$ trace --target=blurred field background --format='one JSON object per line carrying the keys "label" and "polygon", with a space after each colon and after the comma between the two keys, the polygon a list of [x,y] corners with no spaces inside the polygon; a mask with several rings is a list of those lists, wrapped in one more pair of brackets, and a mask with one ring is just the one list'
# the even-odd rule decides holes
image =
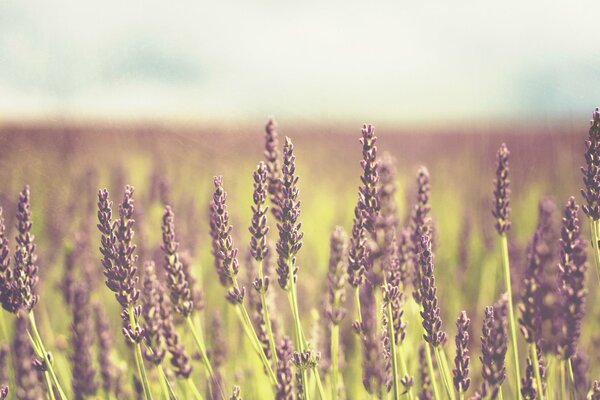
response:
{"label": "blurred field background", "polygon": [[[263,159],[264,120],[233,127],[202,127],[149,124],[129,125],[59,125],[7,124],[0,129],[0,179],[2,183],[0,205],[4,208],[10,237],[14,230],[13,216],[18,192],[26,182],[31,186],[34,229],[39,251],[42,331],[51,336],[49,348],[65,350],[57,354],[58,362],[67,364],[70,313],[58,289],[69,253],[90,218],[96,224],[97,189],[107,187],[116,202],[122,194],[125,183],[136,186],[136,239],[140,262],[154,258],[160,266],[160,222],[165,201],[174,206],[178,238],[193,260],[193,269],[206,295],[203,317],[210,346],[215,345],[211,322],[216,311],[224,317],[223,342],[229,353],[224,368],[225,388],[238,383],[248,399],[269,397],[268,383],[240,328],[231,306],[224,300],[225,290],[219,285],[211,253],[208,223],[208,205],[212,192],[212,176],[223,174],[236,243],[240,250],[241,276],[248,285],[246,277],[252,185],[251,174],[257,163]],[[509,235],[515,293],[519,294],[520,273],[525,267],[526,248],[537,222],[539,200],[549,197],[558,204],[553,216],[556,227],[560,222],[560,211],[570,194],[579,198],[583,144],[589,126],[585,120],[570,124],[558,123],[545,126],[489,126],[466,130],[413,130],[376,125],[379,153],[388,152],[396,159],[399,219],[404,224],[415,197],[415,174],[418,167],[425,164],[431,173],[433,218],[436,231],[436,274],[445,329],[454,336],[454,321],[460,310],[465,308],[473,320],[471,338],[473,388],[479,381],[479,340],[483,308],[497,299],[500,257],[491,214],[492,190],[496,149],[505,141],[512,152],[511,168],[513,227]],[[304,126],[279,122],[280,137],[289,136],[295,141],[304,237],[299,257],[299,296],[304,328],[323,353],[326,345],[323,313],[330,234],[337,224],[350,232],[360,173],[360,127]],[[342,368],[349,398],[366,398],[360,377],[360,347],[347,316],[341,329],[347,367]],[[596,350],[597,307],[590,306],[585,322],[581,347],[591,359],[590,377],[599,373]],[[116,344],[124,347],[118,326],[118,304],[99,279],[91,295],[108,309]],[[416,374],[416,347],[421,335],[420,320],[412,300],[407,305],[409,368]],[[98,234],[93,226],[91,248],[79,262],[91,262],[100,278],[101,270]],[[290,320],[284,296],[275,284],[278,315]],[[593,268],[588,270],[589,304],[593,306],[597,286]],[[123,362],[130,362],[126,351],[113,354]],[[270,239],[276,240],[276,229],[271,220]],[[64,381],[69,381],[68,368],[61,369]],[[194,376],[200,380],[200,364],[196,363]],[[558,255],[558,241],[551,251]],[[555,274],[554,263],[548,273]]]}

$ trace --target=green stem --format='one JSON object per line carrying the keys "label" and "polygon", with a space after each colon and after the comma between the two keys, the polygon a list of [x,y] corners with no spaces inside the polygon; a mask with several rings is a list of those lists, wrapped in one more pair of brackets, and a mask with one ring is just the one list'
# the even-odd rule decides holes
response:
{"label": "green stem", "polygon": [[243,303],[235,307],[236,309],[244,330],[247,336],[250,340],[255,351],[258,355],[266,371],[272,385],[275,386],[277,381],[276,377],[266,356],[262,347],[262,344],[258,338],[244,304]]}
{"label": "green stem", "polygon": [[513,306],[513,300],[511,284],[510,267],[508,249],[508,241],[505,233],[500,235],[501,241],[501,246],[502,260],[505,289],[507,291],[508,301],[509,326],[511,333],[511,343],[516,383],[515,387],[516,389],[516,394],[515,399],[519,399],[521,391],[521,381],[519,365],[518,348],[515,319],[515,314]]}
{"label": "green stem", "polygon": [[[288,289],[288,298],[293,316],[295,332],[296,347],[301,354],[305,351],[305,346],[299,314],[296,296],[295,295],[295,285],[292,280],[290,291]],[[301,376],[302,384],[305,390],[304,391],[305,399],[310,400],[310,394],[308,388],[308,381],[306,371],[306,369],[302,367],[301,370]]]}
{"label": "green stem", "polygon": [[[401,342],[398,346],[399,358],[400,362],[401,372],[403,374],[403,378],[408,376],[408,369],[402,343]],[[408,400],[412,400],[413,398],[412,386],[409,386],[408,391]]]}
{"label": "green stem", "polygon": [[203,400],[203,397],[194,383],[191,379],[192,378],[188,378],[184,380],[186,381],[186,383],[188,386],[193,395],[196,400]]}
{"label": "green stem", "polygon": [[171,394],[168,387],[168,382],[161,365],[160,364],[156,366],[159,377],[160,384],[164,399],[168,400],[172,400]]}
{"label": "green stem", "polygon": [[[37,347],[41,354],[38,354],[39,358],[43,358],[53,383],[57,390],[60,399],[64,400],[68,399],[58,380],[51,361],[49,357],[38,330],[33,310],[31,310],[28,315],[31,330],[33,334],[33,339],[35,342]],[[47,389],[51,392],[53,391],[52,386]]]}
{"label": "green stem", "polygon": [[[266,327],[269,344],[272,355],[273,363],[275,367],[278,365],[278,360],[275,340],[269,315],[268,306],[266,298],[266,293],[263,287],[260,293],[260,298],[262,307],[263,317]],[[258,266],[259,278],[262,282],[264,276],[263,269],[263,263],[261,259]]]}
{"label": "green stem", "polygon": [[386,305],[388,334],[390,349],[389,353],[390,353],[392,368],[393,397],[395,399],[400,399],[400,391],[398,373],[398,363],[396,354],[395,331],[394,333],[393,316],[391,304],[388,300]]}
{"label": "green stem", "polygon": [[574,388],[575,382],[573,368],[572,364],[572,360],[570,357],[567,362],[568,372],[570,381]]}
{"label": "green stem", "polygon": [[316,382],[317,388],[320,398],[320,399],[324,400],[327,399],[322,383],[319,371],[317,367],[315,367],[314,369],[313,367],[313,372]]}
{"label": "green stem", "polygon": [[11,367],[8,368],[9,380],[9,384],[11,388],[16,388],[15,375],[13,368],[14,363],[13,362],[13,354],[10,344],[11,338],[9,334],[8,327],[7,327],[5,318],[7,314],[3,309],[0,312],[0,322],[2,330],[3,337],[5,341],[8,346],[7,359],[7,365]]}
{"label": "green stem", "polygon": [[186,318],[186,322],[192,334],[194,341],[199,352],[206,371],[208,376],[210,380],[214,380],[214,372],[206,353],[206,349],[203,338],[201,338],[189,314]]}
{"label": "green stem", "polygon": [[560,374],[560,388],[562,399],[567,399],[566,386],[566,364],[564,360],[560,360],[559,372]]}
{"label": "green stem", "polygon": [[438,365],[438,368],[442,377],[442,381],[443,381],[447,396],[452,400],[456,399],[455,398],[454,392],[451,381],[448,380],[448,372],[446,369],[445,361],[441,354],[440,350],[438,345],[438,347],[434,347],[434,349]]}
{"label": "green stem", "polygon": [[[153,398],[147,374],[145,368],[141,351],[141,347],[140,343],[135,342],[134,345],[134,355],[137,369],[142,383],[144,394],[146,400],[152,400]],[[135,317],[132,304],[130,305],[127,310],[129,317],[131,327],[132,331],[136,331],[137,327],[137,323]]]}
{"label": "green stem", "polygon": [[338,355],[339,345],[339,324],[332,324],[331,329],[331,356],[332,378],[332,400],[337,400],[339,396],[338,369],[339,357]]}
{"label": "green stem", "polygon": [[501,385],[498,389],[498,398],[499,400],[503,400],[503,395],[502,388]]}
{"label": "green stem", "polygon": [[47,398],[51,400],[55,400],[55,396],[50,376],[47,370],[43,374],[45,383],[48,389],[47,392]]}
{"label": "green stem", "polygon": [[437,400],[441,400],[440,394],[439,391],[435,377],[435,372],[431,355],[432,346],[428,343],[426,343],[425,348],[426,357],[427,365],[434,394],[434,399]]}
{"label": "green stem", "polygon": [[530,347],[531,356],[533,365],[536,382],[536,387],[537,385],[540,400],[544,400],[545,397],[543,389],[542,381],[540,373],[539,365],[539,361],[537,353],[537,347],[535,342],[533,342]]}
{"label": "green stem", "polygon": [[598,221],[594,221],[590,216],[589,220],[590,224],[590,228],[592,240],[591,239],[595,263],[597,276],[600,282],[600,250],[598,244]]}

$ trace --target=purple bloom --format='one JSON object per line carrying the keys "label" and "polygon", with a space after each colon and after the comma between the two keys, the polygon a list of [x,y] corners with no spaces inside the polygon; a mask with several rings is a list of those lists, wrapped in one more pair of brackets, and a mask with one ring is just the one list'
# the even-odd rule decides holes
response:
{"label": "purple bloom", "polygon": [[463,393],[467,391],[470,385],[469,368],[470,359],[468,346],[469,342],[469,334],[470,320],[467,316],[466,311],[461,311],[456,323],[457,327],[457,333],[455,338],[456,350],[456,356],[454,360],[455,368],[453,371],[453,380],[455,388],[459,393]]}
{"label": "purple bloom", "polygon": [[433,255],[431,247],[431,242],[428,236],[424,235],[421,240],[419,251],[419,259],[421,280],[419,296],[421,300],[422,308],[420,314],[422,318],[422,323],[425,330],[424,339],[434,347],[438,346],[446,342],[446,334],[442,329],[442,323],[438,301],[434,273]]}
{"label": "purple bloom", "polygon": [[600,127],[600,109],[596,108],[592,115],[591,126],[589,132],[589,138],[585,142],[585,150],[584,155],[586,166],[581,168],[583,175],[584,188],[580,191],[586,203],[581,207],[587,216],[595,221],[600,220]]}
{"label": "purple bloom", "polygon": [[499,234],[504,234],[509,230],[511,225],[510,216],[510,181],[508,177],[509,173],[509,157],[510,153],[505,143],[503,143],[497,153],[497,164],[494,194],[494,206],[492,210],[492,214],[496,219],[495,227]]}

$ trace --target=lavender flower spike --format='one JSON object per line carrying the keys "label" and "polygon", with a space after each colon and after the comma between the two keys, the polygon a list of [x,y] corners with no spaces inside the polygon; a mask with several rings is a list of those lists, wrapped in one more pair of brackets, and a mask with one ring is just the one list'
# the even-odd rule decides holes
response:
{"label": "lavender flower spike", "polygon": [[348,269],[349,281],[352,286],[357,287],[363,284],[366,272],[369,267],[369,256],[366,242],[367,234],[373,234],[379,209],[378,185],[379,177],[378,173],[377,150],[376,143],[377,139],[373,125],[363,125],[361,139],[363,159],[361,161],[361,166],[363,170],[361,177],[361,182],[358,193],[358,201],[354,211],[355,216],[353,221],[352,236],[350,241]]}
{"label": "lavender flower spike", "polygon": [[490,393],[491,399],[495,399],[498,395],[499,390],[506,376],[505,363],[505,358],[507,350],[507,323],[506,318],[507,314],[506,299],[504,296],[499,302],[492,307],[487,307],[485,311],[484,325],[482,329],[481,346],[482,355],[480,357],[482,364],[482,374],[484,381],[481,392],[485,396],[486,393]]}
{"label": "lavender flower spike", "polygon": [[469,368],[470,359],[468,346],[469,342],[469,334],[470,320],[467,316],[466,311],[461,311],[456,323],[457,327],[457,333],[455,339],[456,348],[455,367],[453,371],[453,379],[455,388],[459,393],[463,393],[467,391],[470,385]]}
{"label": "lavender flower spike", "polygon": [[330,249],[329,268],[327,276],[327,283],[329,294],[329,299],[327,307],[326,314],[333,324],[339,325],[346,313],[343,304],[345,301],[345,278],[344,273],[345,259],[347,251],[347,243],[348,239],[347,235],[342,228],[338,226],[331,235],[330,242]]}
{"label": "lavender flower spike", "polygon": [[422,236],[432,234],[430,213],[429,197],[430,187],[429,178],[429,173],[426,167],[420,167],[417,172],[417,201],[412,214],[410,224],[410,253],[413,255],[411,260],[413,268],[413,297],[417,303],[421,302],[420,296],[421,274],[419,260],[419,249]]}
{"label": "lavender flower spike", "polygon": [[504,234],[509,230],[511,225],[510,218],[510,188],[509,190],[510,181],[508,177],[509,171],[509,157],[510,153],[505,143],[503,143],[498,151],[497,155],[498,163],[496,171],[496,176],[494,194],[494,206],[492,210],[492,214],[496,219],[495,227],[499,234]]}
{"label": "lavender flower spike", "polygon": [[184,318],[190,315],[194,308],[194,304],[187,276],[180,258],[178,251],[179,244],[176,240],[175,231],[174,214],[170,206],[166,206],[163,214],[162,223],[162,243],[161,248],[164,254],[164,267],[167,274],[167,279],[171,302],[176,311],[181,314]]}
{"label": "lavender flower spike", "polygon": [[580,167],[583,174],[583,182],[585,187],[581,189],[581,193],[586,203],[582,207],[585,214],[594,221],[600,220],[600,108],[595,108],[592,117],[588,140],[585,141],[585,150],[584,154],[586,167]]}
{"label": "lavender flower spike", "polygon": [[74,373],[73,374],[72,385],[75,398],[79,400],[92,396],[96,393],[98,386],[93,358],[91,352],[93,345],[94,337],[91,333],[94,327],[89,302],[89,298],[88,289],[85,284],[79,283],[74,286],[72,295],[73,311],[72,334],[71,343],[73,351],[71,357],[71,361]]}
{"label": "lavender flower spike", "polygon": [[35,244],[33,243],[34,237],[31,233],[32,224],[31,219],[29,186],[26,186],[20,194],[18,203],[17,214],[17,226],[18,234],[16,238],[17,245],[14,257],[13,280],[14,305],[16,309],[30,312],[38,301],[39,297],[34,291],[39,279],[37,275],[38,267],[36,264]]}
{"label": "lavender flower spike", "polygon": [[438,301],[434,273],[433,255],[431,247],[431,239],[426,235],[422,236],[419,251],[419,258],[421,274],[420,297],[423,309],[420,313],[422,320],[423,327],[425,330],[424,339],[435,348],[446,341],[446,334],[442,329],[442,323]]}
{"label": "lavender flower spike", "polygon": [[293,153],[294,147],[292,141],[286,137],[283,150],[282,185],[282,199],[280,203],[282,223],[278,224],[279,234],[279,239],[277,243],[278,263],[277,271],[279,284],[283,290],[290,290],[291,286],[296,284],[298,268],[295,262],[296,255],[302,246],[303,233],[301,231],[301,224],[298,220],[300,213],[300,202],[298,198],[299,191],[297,186],[298,178],[295,173],[295,156]]}
{"label": "lavender flower spike", "polygon": [[277,129],[277,124],[271,116],[268,121],[265,127],[265,149],[264,153],[266,161],[266,166],[268,177],[268,184],[267,189],[270,196],[272,207],[271,206],[272,213],[277,222],[281,222],[281,212],[280,205],[282,197],[281,184],[281,173],[279,156],[280,156],[278,147],[279,145]]}
{"label": "lavender flower spike", "polygon": [[578,213],[578,207],[575,201],[574,197],[570,197],[566,205],[561,232],[561,241],[560,262],[559,266],[562,285],[560,291],[562,296],[563,318],[562,329],[558,352],[563,359],[569,359],[575,355],[577,345],[581,332],[581,326],[585,311],[585,302],[587,291],[585,287],[586,257],[585,242],[580,236]]}
{"label": "lavender flower spike", "polygon": [[3,216],[3,209],[0,207],[0,302],[5,310],[12,313],[16,312],[17,309],[13,294],[13,287],[12,270],[10,267],[10,258],[9,243],[5,233],[6,229]]}

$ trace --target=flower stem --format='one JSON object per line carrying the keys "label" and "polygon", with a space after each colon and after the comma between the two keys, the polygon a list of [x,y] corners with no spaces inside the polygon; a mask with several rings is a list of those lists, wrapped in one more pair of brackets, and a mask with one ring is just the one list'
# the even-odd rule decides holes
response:
{"label": "flower stem", "polygon": [[434,347],[434,349],[438,366],[447,395],[449,399],[454,400],[455,398],[454,391],[452,385],[448,379],[448,374],[447,372],[445,359],[442,355],[439,347]]}
{"label": "flower stem", "polygon": [[[401,342],[398,346],[399,357],[400,363],[400,367],[403,377],[407,377],[408,375],[408,368],[406,363],[406,359],[403,348],[403,344]],[[413,398],[412,386],[408,386],[408,400],[412,400]]]}
{"label": "flower stem", "polygon": [[339,396],[338,369],[339,357],[338,350],[339,352],[339,325],[334,323],[331,327],[331,351],[332,385],[332,400],[337,400]]}
{"label": "flower stem", "polygon": [[434,399],[436,400],[440,400],[441,398],[439,392],[439,391],[435,377],[435,373],[432,360],[431,353],[432,348],[431,344],[427,343],[426,342],[425,350],[427,365],[434,394]]}
{"label": "flower stem", "polygon": [[[254,348],[262,362],[273,387],[276,386],[277,380],[269,361],[254,328],[251,320],[244,303],[243,302],[236,306],[238,310],[238,315],[243,326],[246,334],[250,340]],[[232,279],[234,287],[240,289],[235,275]]]}
{"label": "flower stem", "polygon": [[386,305],[387,319],[388,336],[390,347],[390,353],[392,368],[393,397],[395,399],[400,399],[400,392],[398,372],[398,362],[396,354],[395,331],[394,333],[393,316],[391,302],[388,301]]}
{"label": "flower stem", "polygon": [[[262,306],[263,318],[265,322],[269,344],[272,355],[273,363],[277,367],[278,361],[275,341],[273,333],[272,327],[269,315],[268,306],[266,299],[266,294],[264,290],[261,290],[260,294],[260,298]],[[261,261],[258,268],[259,272],[259,277],[262,282],[263,276],[263,262]]]}
{"label": "flower stem", "polygon": [[560,360],[559,370],[560,376],[560,392],[563,399],[567,399],[566,386],[566,365],[565,360]]}
{"label": "flower stem", "polygon": [[[38,330],[33,310],[31,310],[28,315],[31,330],[34,335],[29,337],[35,342],[35,346],[41,354],[38,354],[39,357],[43,359],[46,366],[51,379],[58,392],[59,398],[62,400],[68,399],[58,380],[51,361],[49,357],[48,352],[45,347],[43,343],[40,335]],[[48,389],[49,392],[53,392],[52,385]]]}
{"label": "flower stem", "polygon": [[186,318],[186,322],[192,334],[194,341],[199,352],[206,371],[208,376],[211,381],[215,379],[214,376],[214,372],[206,353],[206,349],[203,338],[199,334],[193,321],[192,320],[191,316],[188,315]]}
{"label": "flower stem", "polygon": [[516,389],[516,394],[515,399],[519,399],[521,391],[521,381],[519,365],[518,348],[515,319],[515,314],[513,306],[513,298],[512,294],[510,270],[507,235],[504,233],[500,235],[501,241],[501,249],[503,272],[505,287],[508,299],[508,307],[509,325],[511,336],[512,357],[513,359],[516,383],[515,387]]}
{"label": "flower stem", "polygon": [[[296,343],[296,347],[301,354],[305,351],[305,343],[300,320],[296,295],[295,285],[292,280],[290,291],[289,289],[288,294],[288,298],[293,316],[294,322],[295,333]],[[301,374],[302,384],[304,388],[304,394],[306,400],[310,400],[310,396],[308,388],[308,381],[306,372],[306,368],[301,368]]]}
{"label": "flower stem", "polygon": [[591,240],[592,248],[594,256],[595,263],[597,276],[600,282],[600,252],[598,240],[598,221],[593,220],[590,216],[589,220],[590,224]]}
{"label": "flower stem", "polygon": [[[140,377],[142,383],[144,394],[146,400],[152,400],[153,398],[149,382],[145,368],[141,351],[141,345],[137,341],[134,345],[134,356],[138,373]],[[137,327],[137,323],[135,317],[132,304],[130,305],[127,310],[129,317],[131,327],[132,331],[136,331]]]}

